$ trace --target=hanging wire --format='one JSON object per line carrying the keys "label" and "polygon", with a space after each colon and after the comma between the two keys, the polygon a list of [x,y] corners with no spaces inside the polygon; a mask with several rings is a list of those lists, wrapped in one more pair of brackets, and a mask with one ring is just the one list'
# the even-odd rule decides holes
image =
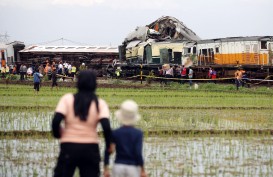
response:
{"label": "hanging wire", "polygon": [[34,44],[30,44],[33,45],[46,45],[58,42],[61,42],[61,45],[65,45],[63,43],[64,41],[74,44],[83,46],[86,45],[91,45],[89,44],[84,43],[73,41],[68,39],[62,38],[58,39],[49,41],[42,42]]}

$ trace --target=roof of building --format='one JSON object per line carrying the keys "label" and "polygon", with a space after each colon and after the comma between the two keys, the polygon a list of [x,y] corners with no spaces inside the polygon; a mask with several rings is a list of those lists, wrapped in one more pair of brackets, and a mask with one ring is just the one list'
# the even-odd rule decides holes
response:
{"label": "roof of building", "polygon": [[33,53],[42,53],[40,52],[47,53],[118,53],[118,47],[112,46],[36,46],[35,45],[27,47],[19,52],[24,53],[28,53],[26,52]]}

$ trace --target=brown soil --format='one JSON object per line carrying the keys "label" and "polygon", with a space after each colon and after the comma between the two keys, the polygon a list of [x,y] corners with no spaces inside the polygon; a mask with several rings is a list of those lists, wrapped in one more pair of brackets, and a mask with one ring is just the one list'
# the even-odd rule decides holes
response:
{"label": "brown soil", "polygon": [[[164,136],[174,135],[185,136],[202,136],[223,135],[232,135],[236,136],[245,135],[254,135],[252,136],[259,135],[273,135],[273,130],[267,129],[251,129],[249,130],[156,130],[152,130],[144,131],[145,136],[146,135],[153,136],[159,136],[157,135]],[[3,137],[8,138],[16,138],[20,139],[29,137],[44,138],[48,137],[46,138],[52,137],[52,135],[50,131],[36,131],[30,130],[32,131],[0,131],[0,137],[3,138]],[[102,132],[99,132],[100,135],[102,135]]]}
{"label": "brown soil", "polygon": [[[114,84],[110,83],[100,82],[102,80],[98,80],[98,87],[103,88],[149,88],[150,86],[145,84],[141,85],[137,85],[123,84]],[[8,85],[33,85],[33,82],[31,81],[19,81],[15,80],[17,81],[10,81],[9,80]],[[76,87],[76,82],[58,82],[58,86],[61,87]],[[43,82],[42,82],[41,86],[46,86],[51,87],[52,82],[50,81],[45,81]],[[0,84],[7,84],[5,80],[0,80]]]}

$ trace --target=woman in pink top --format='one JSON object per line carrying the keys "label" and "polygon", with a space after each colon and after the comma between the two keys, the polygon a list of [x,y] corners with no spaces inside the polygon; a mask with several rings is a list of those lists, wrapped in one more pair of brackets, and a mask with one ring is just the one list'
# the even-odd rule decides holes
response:
{"label": "woman in pink top", "polygon": [[[98,123],[101,123],[103,130],[106,145],[104,162],[107,166],[109,161],[111,130],[109,120],[109,109],[107,103],[103,100],[98,98],[95,94],[96,86],[96,77],[95,73],[89,70],[80,72],[77,84],[78,92],[74,95],[70,93],[64,95],[60,100],[56,108],[54,117],[52,121],[52,129],[54,137],[59,138],[60,140],[60,152],[57,164],[54,171],[54,177],[72,177],[77,166],[80,172],[81,177],[91,176],[94,177],[100,177],[100,172],[99,165],[100,161],[99,140],[97,132],[97,127]],[[60,124],[63,119],[64,123],[64,127]]]}

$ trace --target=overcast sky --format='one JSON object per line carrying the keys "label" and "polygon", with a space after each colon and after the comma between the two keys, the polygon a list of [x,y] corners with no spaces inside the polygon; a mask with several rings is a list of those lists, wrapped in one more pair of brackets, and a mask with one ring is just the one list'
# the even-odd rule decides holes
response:
{"label": "overcast sky", "polygon": [[9,41],[17,40],[25,42],[25,44],[36,44],[63,38],[81,43],[93,45],[120,45],[128,33],[132,31],[138,26],[143,26],[149,24],[162,16],[173,16],[181,21],[203,39],[217,38],[222,37],[273,35],[273,0],[0,0],[0,34],[6,33],[10,36]]}

